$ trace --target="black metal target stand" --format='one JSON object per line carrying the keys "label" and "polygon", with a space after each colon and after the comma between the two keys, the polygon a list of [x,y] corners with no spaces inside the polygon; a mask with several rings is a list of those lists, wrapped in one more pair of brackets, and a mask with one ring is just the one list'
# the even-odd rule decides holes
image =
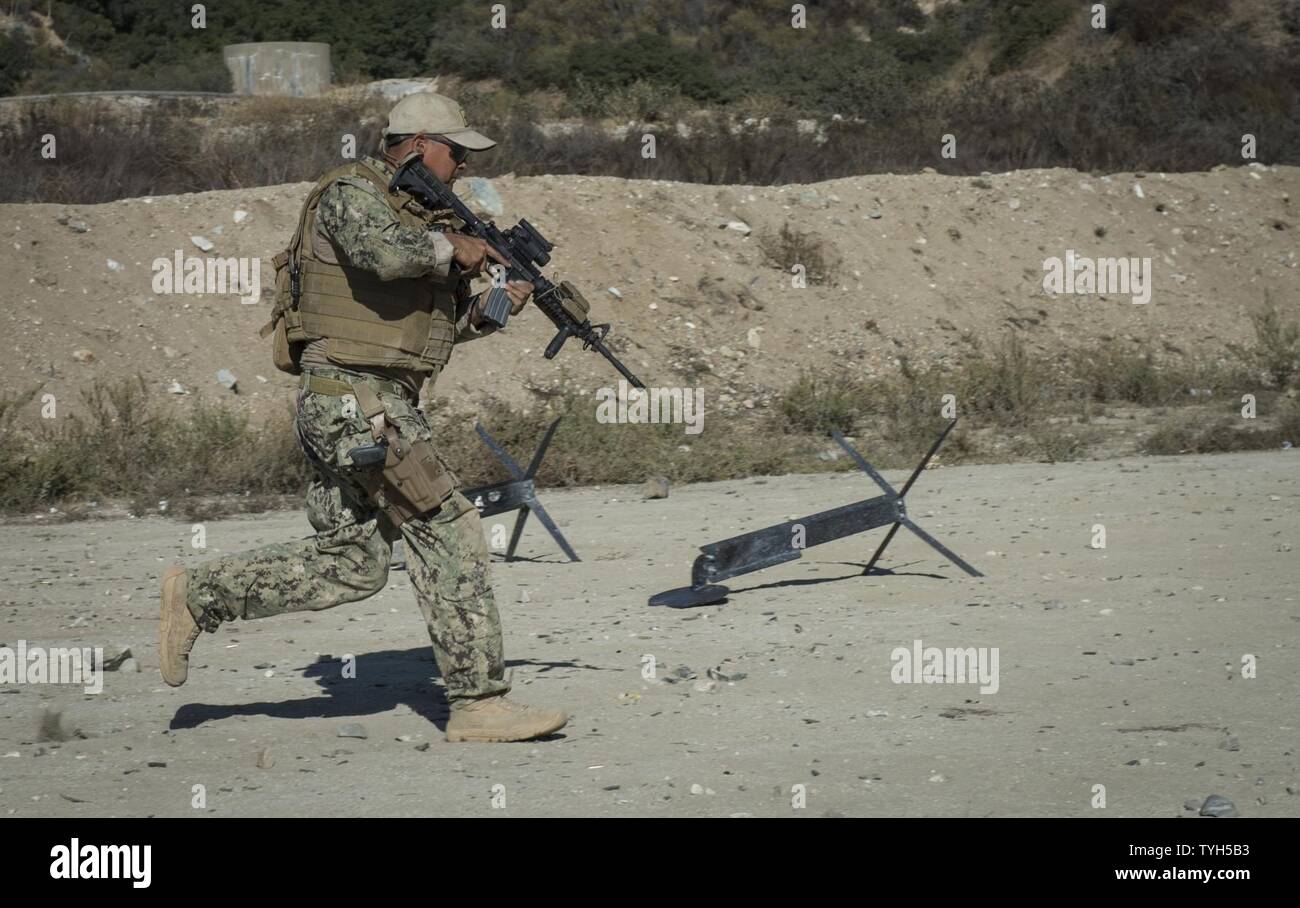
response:
{"label": "black metal target stand", "polygon": [[[899,493],[837,431],[832,433],[835,440],[885,494],[702,546],[692,566],[691,586],[664,591],[650,598],[649,605],[683,608],[720,602],[731,592],[719,581],[799,559],[804,549],[887,525],[891,528],[862,573],[869,574],[901,526],[905,526],[968,575],[979,577],[981,573],[913,522],[906,514],[904,498],[956,424],[956,419],[950,421],[913,472]],[[802,526],[803,546],[796,546],[796,530]]]}
{"label": "black metal target stand", "polygon": [[482,440],[513,477],[511,481],[464,490],[463,494],[474,504],[483,519],[513,510],[519,510],[505,557],[507,561],[512,560],[529,513],[534,513],[570,560],[578,563],[579,558],[536,497],[533,480],[560,421],[558,417],[548,428],[527,469],[523,470],[488,432],[480,424],[476,424],[475,430]]}

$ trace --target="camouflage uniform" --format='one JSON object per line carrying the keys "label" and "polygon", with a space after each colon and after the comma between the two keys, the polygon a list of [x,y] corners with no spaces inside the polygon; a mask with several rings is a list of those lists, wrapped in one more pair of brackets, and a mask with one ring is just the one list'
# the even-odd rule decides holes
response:
{"label": "camouflage uniform", "polygon": [[[299,441],[317,472],[307,494],[308,517],[317,535],[299,541],[274,545],[208,562],[190,571],[185,603],[202,629],[213,632],[221,622],[328,608],[369,597],[385,587],[392,544],[399,537],[406,543],[408,572],[428,629],[449,702],[507,692],[500,622],[488,575],[488,554],[477,510],[458,490],[435,512],[407,520],[395,531],[354,475],[346,452],[372,441],[369,426],[353,400],[303,389],[298,393],[295,424]],[[445,276],[452,258],[451,244],[439,235],[411,229],[395,220],[391,209],[368,181],[341,179],[332,184],[321,197],[319,229],[354,264],[387,279],[433,274]],[[369,384],[385,405],[387,421],[407,440],[428,440],[432,433],[417,403],[421,374],[389,369],[338,368],[310,350],[303,357],[303,371],[337,381]],[[456,325],[457,343],[487,334],[470,326],[467,313]]]}

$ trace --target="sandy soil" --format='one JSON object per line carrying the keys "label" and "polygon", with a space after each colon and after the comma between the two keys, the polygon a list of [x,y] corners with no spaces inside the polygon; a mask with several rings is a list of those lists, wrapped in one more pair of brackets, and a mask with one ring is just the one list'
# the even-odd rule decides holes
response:
{"label": "sandy soil", "polygon": [[[1246,816],[1300,816],[1297,743],[1299,477],[1293,450],[1275,453],[1038,465],[980,466],[929,470],[909,497],[913,517],[988,574],[968,579],[913,538],[899,537],[886,561],[894,575],[856,576],[883,530],[809,550],[802,561],[734,580],[730,601],[694,610],[650,609],[647,596],[686,583],[696,545],[876,493],[863,475],[795,476],[683,487],[654,502],[625,487],[544,492],[543,499],[585,561],[569,565],[534,523],[524,536],[524,561],[493,567],[518,698],[570,709],[572,723],[554,740],[511,745],[454,745],[444,742],[431,654],[405,573],[394,570],[388,590],[371,600],[327,611],[232,625],[200,639],[189,683],[176,691],[163,686],[156,670],[156,580],[168,561],[189,562],[308,532],[301,512],[208,523],[206,554],[192,550],[190,526],[158,518],[54,524],[32,519],[0,526],[0,643],[130,647],[140,669],[106,673],[103,694],[88,696],[75,687],[4,685],[0,692],[0,813],[8,815],[861,815],[1195,815],[1184,804],[1223,794]],[[917,639],[939,647],[998,647],[1000,689],[983,695],[974,684],[892,684],[890,652]],[[62,707],[63,742],[38,741],[37,724],[45,710]],[[357,679],[341,679],[339,657],[356,654]],[[366,739],[337,736],[348,722],[364,725]],[[1105,550],[1089,547],[1097,522],[1107,529]],[[1257,659],[1257,678],[1241,677],[1246,653]],[[194,785],[206,786],[206,808],[191,807]],[[656,680],[642,678],[643,656],[656,658]],[[791,807],[795,785],[806,785],[806,808]],[[1106,808],[1090,806],[1098,784],[1106,786]],[[709,683],[710,668],[744,678]]]}

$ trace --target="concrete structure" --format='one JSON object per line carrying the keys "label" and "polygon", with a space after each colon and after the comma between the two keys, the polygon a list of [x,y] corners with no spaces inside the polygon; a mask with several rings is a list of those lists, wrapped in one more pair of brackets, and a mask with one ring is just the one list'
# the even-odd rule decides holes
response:
{"label": "concrete structure", "polygon": [[232,75],[233,90],[236,94],[304,97],[319,96],[330,86],[331,78],[330,45],[323,43],[297,42],[264,42],[225,46],[223,52],[225,62]]}

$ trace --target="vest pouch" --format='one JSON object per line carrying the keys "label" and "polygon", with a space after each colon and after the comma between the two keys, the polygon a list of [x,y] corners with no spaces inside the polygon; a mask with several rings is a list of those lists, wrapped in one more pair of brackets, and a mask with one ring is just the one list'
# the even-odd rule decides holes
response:
{"label": "vest pouch", "polygon": [[293,303],[289,287],[290,271],[288,266],[289,254],[286,250],[274,257],[273,262],[275,269],[275,288],[273,316],[274,320],[272,351],[273,362],[278,370],[294,375],[300,375],[302,370],[299,363],[303,349],[306,345],[304,341],[289,341],[287,319],[293,311]]}
{"label": "vest pouch", "polygon": [[442,465],[431,442],[426,440],[408,444],[402,442],[401,455],[390,440],[388,455],[382,472],[384,509],[396,527],[408,519],[434,512],[453,494],[456,484],[453,474]]}

